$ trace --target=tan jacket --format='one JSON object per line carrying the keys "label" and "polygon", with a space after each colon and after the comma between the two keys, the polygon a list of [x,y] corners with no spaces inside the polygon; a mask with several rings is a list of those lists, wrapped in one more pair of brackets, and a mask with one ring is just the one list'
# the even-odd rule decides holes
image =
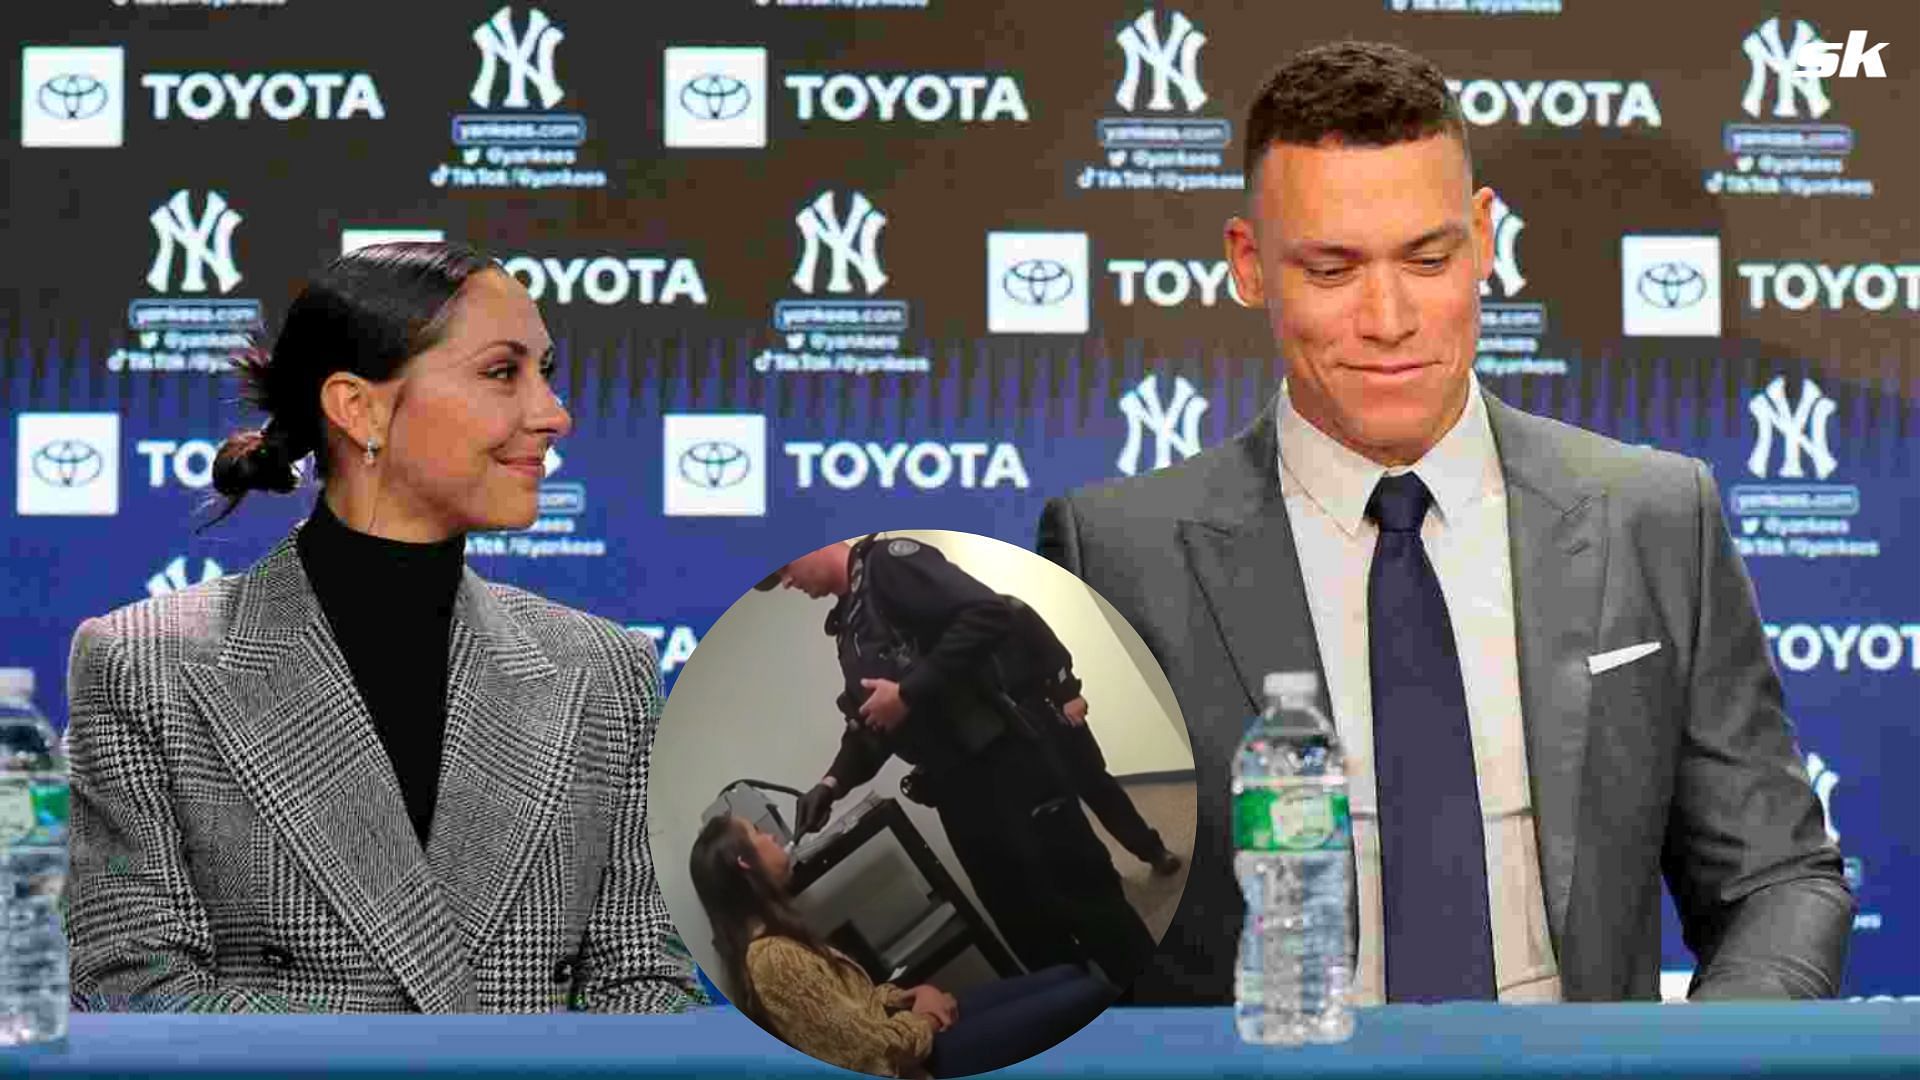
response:
{"label": "tan jacket", "polygon": [[906,992],[890,983],[876,985],[855,963],[835,963],[789,938],[767,935],[748,944],[746,971],[775,1035],[806,1054],[847,1069],[884,1076],[923,1077],[934,1034],[933,1020],[910,1010]]}

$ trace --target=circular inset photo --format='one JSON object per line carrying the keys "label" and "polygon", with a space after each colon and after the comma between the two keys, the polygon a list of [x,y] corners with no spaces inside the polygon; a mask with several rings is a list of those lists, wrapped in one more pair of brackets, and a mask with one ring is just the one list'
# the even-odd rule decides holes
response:
{"label": "circular inset photo", "polygon": [[1103,600],[1065,570],[1018,546],[959,531],[900,531],[863,536],[799,554],[771,572],[715,623],[678,676],[654,741],[648,835],[666,905],[703,971],[732,1005],[789,1046],[833,1065],[880,1076],[961,1076],[1015,1064],[1069,1037],[1113,1003],[1148,962],[1182,898],[1194,836],[1195,792],[1191,742],[1167,681],[1136,632]]}

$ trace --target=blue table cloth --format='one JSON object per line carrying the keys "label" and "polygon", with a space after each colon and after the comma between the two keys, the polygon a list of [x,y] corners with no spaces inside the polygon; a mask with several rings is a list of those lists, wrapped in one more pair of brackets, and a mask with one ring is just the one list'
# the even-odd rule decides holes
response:
{"label": "blue table cloth", "polygon": [[[1227,1076],[1417,1078],[1552,1077],[1716,1077],[1741,1074],[1808,1078],[1920,1076],[1920,1003],[1818,1003],[1513,1007],[1494,1005],[1396,1006],[1362,1011],[1354,1039],[1341,1045],[1269,1050],[1239,1044],[1226,1009],[1116,1009],[1047,1052],[998,1076],[1201,1077]],[[65,1045],[0,1051],[0,1074],[53,1077],[293,1077],[322,1075],[364,1077],[747,1077],[849,1075],[792,1051],[731,1009],[713,1008],[676,1016],[229,1016],[75,1015]]]}

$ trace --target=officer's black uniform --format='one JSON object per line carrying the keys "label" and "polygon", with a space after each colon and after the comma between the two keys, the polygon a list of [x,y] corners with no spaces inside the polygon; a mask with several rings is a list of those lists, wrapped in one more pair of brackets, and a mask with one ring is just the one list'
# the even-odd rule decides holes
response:
{"label": "officer's black uniform", "polygon": [[1010,695],[1025,708],[1038,711],[1033,727],[1050,740],[1069,781],[1108,832],[1132,855],[1150,865],[1160,865],[1169,855],[1161,836],[1145,821],[1125,790],[1107,769],[1105,759],[1090,726],[1067,724],[1061,709],[1081,695],[1082,683],[1074,674],[1072,655],[1038,613],[1014,596],[1003,597],[1012,610],[1012,629],[1007,646],[999,651],[1002,675]]}
{"label": "officer's black uniform", "polygon": [[[910,540],[867,538],[850,551],[850,588],[828,617],[826,628],[836,639],[846,687],[837,702],[848,721],[839,752],[828,772],[842,794],[870,780],[891,755],[915,765],[913,798],[934,805],[957,857],[1011,950],[1029,970],[1090,960],[1116,985],[1127,986],[1155,949],[1154,939],[1125,897],[1108,853],[1092,831],[1067,784],[1038,750],[1037,737],[995,691],[993,654],[1006,643],[1013,615],[1004,600],[929,547]],[[874,732],[859,716],[868,691],[860,682],[874,677],[896,680],[909,711],[904,721],[890,733]]]}

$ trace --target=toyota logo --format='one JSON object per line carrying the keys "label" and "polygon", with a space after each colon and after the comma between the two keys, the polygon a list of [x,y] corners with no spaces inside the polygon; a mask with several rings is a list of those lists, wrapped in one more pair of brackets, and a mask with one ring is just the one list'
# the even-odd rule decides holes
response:
{"label": "toyota logo", "polygon": [[103,456],[89,444],[75,439],[59,439],[43,445],[31,455],[31,465],[34,475],[48,485],[61,488],[75,488],[84,486],[101,476],[105,463]]}
{"label": "toyota logo", "polygon": [[745,450],[733,443],[718,441],[704,441],[688,447],[680,456],[678,464],[679,474],[689,483],[709,490],[734,486],[746,478],[751,468],[751,459]]}
{"label": "toyota logo", "polygon": [[1008,297],[1018,303],[1035,306],[1048,306],[1061,302],[1071,294],[1074,286],[1073,276],[1062,263],[1048,259],[1025,259],[1010,266],[1002,277],[1002,289]]}
{"label": "toyota logo", "polygon": [[98,79],[83,73],[64,73],[53,77],[41,84],[37,96],[40,107],[47,114],[57,119],[71,121],[88,119],[101,113],[108,104],[108,90]]}
{"label": "toyota logo", "polygon": [[1650,265],[1640,274],[1636,286],[1637,293],[1647,303],[1659,308],[1674,309],[1689,307],[1703,299],[1707,290],[1707,284],[1702,274],[1689,264],[1671,261]]}
{"label": "toyota logo", "polygon": [[702,120],[721,121],[734,118],[745,112],[751,102],[751,94],[743,82],[726,74],[709,73],[698,76],[684,84],[679,95],[680,104],[688,113]]}

